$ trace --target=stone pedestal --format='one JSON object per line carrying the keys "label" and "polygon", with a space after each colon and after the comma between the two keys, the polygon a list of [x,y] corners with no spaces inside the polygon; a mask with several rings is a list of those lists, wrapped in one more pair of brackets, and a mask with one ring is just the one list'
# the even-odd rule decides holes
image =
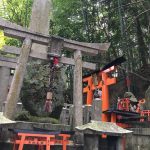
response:
{"label": "stone pedestal", "polygon": [[125,145],[123,144],[125,139],[123,138],[125,137],[118,137],[116,145],[116,150],[124,150],[125,149]]}
{"label": "stone pedestal", "polygon": [[69,125],[69,116],[70,118],[69,113],[69,109],[65,108],[62,108],[62,111],[60,117],[60,123],[62,124]]}
{"label": "stone pedestal", "polygon": [[88,134],[85,134],[84,137],[84,150],[99,150],[99,135],[94,135],[90,134],[92,135]]}
{"label": "stone pedestal", "polygon": [[102,113],[102,100],[98,98],[96,98],[93,100],[92,111],[92,117],[91,115],[92,118],[90,119],[97,121],[101,121]]}
{"label": "stone pedestal", "polygon": [[[22,107],[23,107],[21,102],[18,102],[16,108],[16,110],[15,110],[17,114],[21,112],[22,111]],[[2,112],[6,111],[5,110],[5,108],[7,101],[4,101],[2,107]]]}
{"label": "stone pedestal", "polygon": [[22,104],[23,103],[19,102],[18,101],[16,109],[16,113],[20,113],[22,110]]}
{"label": "stone pedestal", "polygon": [[73,124],[73,105],[71,104],[64,104],[64,108],[63,106],[62,111],[60,115],[60,122],[61,124],[70,125],[72,126]]}
{"label": "stone pedestal", "polygon": [[91,105],[84,105],[83,108],[83,124],[89,123],[91,120]]}

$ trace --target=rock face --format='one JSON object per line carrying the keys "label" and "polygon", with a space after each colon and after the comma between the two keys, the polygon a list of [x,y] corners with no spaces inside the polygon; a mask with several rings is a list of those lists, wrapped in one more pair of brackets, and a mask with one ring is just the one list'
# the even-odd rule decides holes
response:
{"label": "rock face", "polygon": [[146,107],[145,105],[146,109],[150,109],[150,86],[149,86],[145,93]]}

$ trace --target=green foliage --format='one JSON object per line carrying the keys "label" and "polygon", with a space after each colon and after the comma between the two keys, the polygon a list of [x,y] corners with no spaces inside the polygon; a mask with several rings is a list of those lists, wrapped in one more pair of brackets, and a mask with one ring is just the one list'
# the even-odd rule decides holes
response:
{"label": "green foliage", "polygon": [[0,50],[5,44],[4,34],[3,31],[0,31]]}
{"label": "green foliage", "polygon": [[82,11],[80,5],[81,7],[81,2],[77,0],[78,1],[74,0],[69,1],[67,0],[63,1],[63,2],[59,0],[54,0],[56,1],[53,1],[54,8],[53,13],[53,27],[52,27],[54,35],[55,34],[57,34],[63,37],[69,38],[81,41],[82,40],[83,42],[84,37],[83,30],[83,26]]}
{"label": "green foliage", "polygon": [[57,119],[48,117],[41,117],[31,116],[29,120],[31,122],[45,123],[59,124],[59,121]]}
{"label": "green foliage", "polygon": [[18,121],[26,121],[31,122],[46,123],[59,124],[59,121],[57,119],[48,117],[41,117],[31,116],[29,112],[28,111],[24,111],[16,115],[15,120]]}
{"label": "green foliage", "polygon": [[22,112],[16,115],[15,120],[18,121],[28,121],[30,119],[30,115],[28,111],[22,111]]}
{"label": "green foliage", "polygon": [[29,24],[30,17],[31,13],[31,8],[33,1],[34,0],[20,0],[22,1],[18,0],[4,0],[0,3],[1,13],[0,11],[0,16],[1,16],[6,19],[16,23],[23,26],[28,26]]}
{"label": "green foliage", "polygon": [[[34,61],[30,61],[30,62],[27,67],[27,73],[24,80],[24,84],[21,93],[21,98],[24,108],[30,112],[31,114],[32,115],[37,116],[41,116],[41,114],[45,114],[44,110],[44,106],[46,98],[46,94],[49,86],[49,75],[50,77],[49,70],[49,64],[48,62]],[[62,72],[58,71],[55,78],[54,83],[53,99],[53,103],[52,106],[54,111],[57,106],[63,105],[64,101],[64,97],[65,85],[61,75],[61,73]],[[49,115],[48,113],[47,115]]]}
{"label": "green foliage", "polygon": [[[19,25],[26,27],[28,27],[30,19],[31,12],[31,8],[33,1],[34,0],[20,0],[22,1],[18,0],[2,0],[0,3],[0,15],[1,17],[6,19],[10,21],[18,24]],[[5,37],[5,44],[8,45],[19,47],[22,45],[22,42],[16,39]]]}
{"label": "green foliage", "polygon": [[[145,59],[147,64],[150,61],[148,55],[149,56],[148,52],[150,33],[149,27],[150,17],[150,3],[148,0],[144,1],[126,0],[118,0],[106,1],[108,0],[100,1],[76,0],[67,0],[63,1],[59,0],[54,1],[53,24],[52,28],[54,33],[59,35],[65,37],[81,41],[96,42],[100,43],[101,42],[111,42],[111,46],[108,51],[106,55],[98,55],[93,61],[90,57],[90,61],[98,62],[98,64],[103,64],[108,62],[114,58],[124,54],[128,60],[127,64],[131,70],[135,70],[139,69],[144,62],[142,61]],[[144,41],[142,45],[137,39],[139,38],[137,32],[136,32],[138,25],[135,18],[138,18],[140,22],[140,26],[143,32],[141,36]]]}

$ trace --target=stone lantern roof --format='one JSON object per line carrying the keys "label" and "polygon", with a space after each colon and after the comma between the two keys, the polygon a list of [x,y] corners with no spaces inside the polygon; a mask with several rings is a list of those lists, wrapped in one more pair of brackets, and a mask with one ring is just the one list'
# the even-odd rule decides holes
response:
{"label": "stone lantern roof", "polygon": [[122,128],[118,126],[114,123],[110,122],[94,121],[91,121],[91,123],[87,123],[87,124],[76,127],[76,130],[79,131],[83,132],[85,134],[105,134],[109,136],[123,136],[121,135],[132,133],[132,131],[125,129]]}

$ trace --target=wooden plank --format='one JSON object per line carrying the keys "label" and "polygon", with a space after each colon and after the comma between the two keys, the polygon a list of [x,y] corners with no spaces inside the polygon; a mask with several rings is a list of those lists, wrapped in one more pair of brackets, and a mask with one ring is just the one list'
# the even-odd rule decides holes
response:
{"label": "wooden plank", "polygon": [[[21,49],[13,46],[4,46],[3,48],[4,52],[10,53],[13,54],[20,55],[20,53]],[[37,53],[35,50],[31,51],[30,56],[30,57],[37,58],[45,60],[47,60],[47,53]],[[65,57],[61,57],[60,62],[64,64],[66,64],[75,65],[74,59]],[[96,64],[88,62],[83,62],[83,68],[93,70],[97,69],[96,68]]]}
{"label": "wooden plank", "polygon": [[[22,40],[26,38],[27,37],[33,40],[33,42],[40,44],[47,45],[49,44],[51,36],[46,35],[35,32],[32,31],[22,27],[10,22],[5,20],[1,18],[0,19],[0,29],[2,29],[4,30],[4,34],[7,36],[15,38],[18,38]],[[60,36],[53,36],[53,37],[58,39],[59,41],[60,39],[64,41],[64,48],[67,48],[71,50],[72,51],[76,50],[80,50],[84,53],[89,55],[93,54],[94,55],[98,54],[98,52],[103,52],[107,50],[109,48],[110,44],[111,43],[88,43],[80,42],[59,37]]]}

